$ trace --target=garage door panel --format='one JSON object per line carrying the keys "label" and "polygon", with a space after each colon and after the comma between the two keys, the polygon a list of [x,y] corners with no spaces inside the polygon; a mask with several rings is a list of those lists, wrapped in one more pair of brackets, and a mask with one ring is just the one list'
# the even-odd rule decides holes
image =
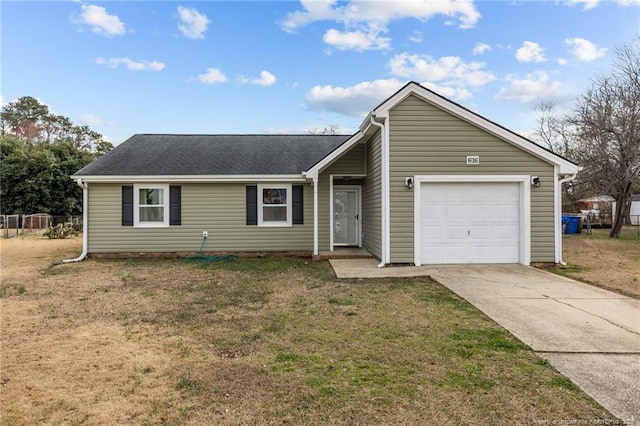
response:
{"label": "garage door panel", "polygon": [[421,215],[420,219],[421,241],[421,260],[423,264],[452,263],[515,263],[519,262],[520,208],[520,184],[504,182],[497,183],[484,182],[480,183],[423,183],[421,187]]}
{"label": "garage door panel", "polygon": [[446,213],[445,206],[441,205],[433,205],[435,204],[426,205],[422,204],[421,208],[424,214],[430,217],[437,218],[444,218],[446,217]]}
{"label": "garage door panel", "polygon": [[[432,236],[433,240],[444,240],[446,237],[445,227],[437,224],[431,225],[425,225],[421,226],[421,232],[424,236],[426,234]],[[427,247],[430,244],[426,243]]]}
{"label": "garage door panel", "polygon": [[495,226],[493,227],[494,239],[502,242],[502,246],[508,242],[513,242],[513,236],[518,234],[519,231],[517,223],[513,225]]}
{"label": "garage door panel", "polygon": [[510,246],[496,246],[492,247],[492,257],[495,259],[499,259],[499,261],[489,263],[518,263],[519,259],[518,248],[515,244]]}
{"label": "garage door panel", "polygon": [[456,245],[445,247],[443,251],[443,260],[446,261],[446,259],[456,259],[456,262],[452,263],[467,263],[467,258],[468,248],[465,243],[465,245]]}
{"label": "garage door panel", "polygon": [[478,244],[471,247],[469,253],[469,261],[466,263],[492,263],[491,261],[493,258],[493,251],[491,245],[484,245]]}
{"label": "garage door panel", "polygon": [[444,213],[446,218],[451,219],[457,219],[455,218],[466,219],[468,214],[464,211],[464,206],[461,204],[456,204],[450,203],[452,204],[447,204],[444,208]]}
{"label": "garage door panel", "polygon": [[484,240],[493,241],[495,234],[495,227],[490,224],[484,224],[480,223],[480,224],[471,225],[472,230],[473,228],[473,233],[469,232],[467,236],[469,237],[470,242]]}

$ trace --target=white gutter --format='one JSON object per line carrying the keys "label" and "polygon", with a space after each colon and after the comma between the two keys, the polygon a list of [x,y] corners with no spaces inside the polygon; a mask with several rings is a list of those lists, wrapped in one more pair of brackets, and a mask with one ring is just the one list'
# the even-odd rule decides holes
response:
{"label": "white gutter", "polygon": [[556,225],[559,230],[558,238],[557,242],[558,246],[558,263],[566,267],[567,263],[563,261],[562,254],[563,253],[562,246],[562,227],[561,223],[562,209],[562,186],[563,184],[573,180],[577,177],[577,173],[574,173],[558,181],[558,187],[557,208],[558,216],[556,219]]}
{"label": "white gutter", "polygon": [[76,258],[72,259],[68,259],[62,260],[62,263],[70,263],[77,262],[81,261],[85,259],[88,253],[88,185],[80,178],[75,181],[83,190],[83,250],[81,254]]}
{"label": "white gutter", "polygon": [[296,174],[292,175],[120,175],[116,176],[108,175],[91,175],[71,176],[72,179],[81,179],[85,182],[117,183],[124,182],[169,182],[184,183],[191,182],[195,183],[216,182],[225,182],[233,183],[250,181],[265,182],[306,182],[304,174]]}
{"label": "white gutter", "polygon": [[387,244],[387,195],[388,177],[385,158],[387,156],[385,140],[385,125],[376,121],[374,115],[370,113],[370,123],[380,128],[381,134],[381,171],[382,177],[381,182],[382,186],[381,191],[381,261],[377,266],[379,268],[385,267],[387,262],[387,252],[386,248]]}

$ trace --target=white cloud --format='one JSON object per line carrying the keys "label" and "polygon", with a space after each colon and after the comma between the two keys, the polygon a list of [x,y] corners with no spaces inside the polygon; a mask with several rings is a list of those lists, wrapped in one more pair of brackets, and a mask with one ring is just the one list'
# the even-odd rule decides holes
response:
{"label": "white cloud", "polygon": [[91,114],[85,113],[80,116],[79,120],[81,124],[91,126],[100,126],[105,124],[105,121],[101,118],[97,116]]}
{"label": "white cloud", "polygon": [[409,40],[415,43],[419,43],[423,41],[423,33],[419,31],[414,31],[409,38]]}
{"label": "white cloud", "polygon": [[[475,7],[473,0],[450,0],[432,1],[414,0],[392,1],[366,1],[352,0],[345,3],[340,3],[336,0],[301,0],[302,9],[288,14],[281,23],[282,29],[288,32],[294,32],[299,28],[317,21],[334,21],[344,25],[344,31],[331,30],[334,32],[325,34],[325,42],[328,38],[344,49],[354,48],[358,50],[367,50],[362,46],[370,46],[366,49],[384,49],[388,48],[390,40],[385,38],[379,38],[377,34],[387,32],[387,25],[393,21],[411,18],[425,21],[435,16],[440,15],[457,19],[460,28],[472,28],[480,18],[480,14]],[[355,38],[360,39],[349,41],[348,38]]]}
{"label": "white cloud", "polygon": [[563,66],[568,64],[570,62],[565,58],[558,58],[557,61],[559,65]]}
{"label": "white cloud", "polygon": [[107,59],[102,57],[98,57],[95,61],[97,64],[106,66],[109,68],[116,68],[121,65],[125,66],[128,70],[133,71],[161,71],[165,68],[165,64],[161,62],[155,61],[135,61],[127,57],[121,57],[111,58]]}
{"label": "white cloud", "polygon": [[[313,87],[306,95],[306,103],[310,109],[326,111],[357,117],[364,117],[374,108],[401,88],[407,82],[393,78],[362,82],[349,87],[335,87],[330,85]],[[469,99],[472,95],[467,89],[458,87],[449,87],[436,84],[432,82],[420,82],[423,86],[443,96],[460,100]]]}
{"label": "white cloud", "polygon": [[481,86],[495,80],[495,75],[488,71],[484,70],[485,64],[481,62],[466,62],[459,57],[455,56],[448,56],[435,59],[427,55],[412,55],[408,53],[403,53],[393,57],[388,63],[392,73],[396,76],[419,81],[440,82],[447,86],[469,86],[476,87]]}
{"label": "white cloud", "polygon": [[476,43],[472,51],[473,55],[481,55],[491,50],[491,46],[485,43]]}
{"label": "white cloud", "polygon": [[288,32],[293,32],[298,28],[307,25],[316,21],[331,20],[341,20],[341,9],[334,9],[333,7],[337,2],[337,0],[300,0],[305,11],[297,11],[288,13],[286,17],[281,23],[282,28]]}
{"label": "white cloud", "polygon": [[468,99],[472,97],[472,93],[468,90],[464,88],[456,87],[441,86],[431,82],[422,82],[421,84],[427,88],[439,94],[444,97],[459,100],[464,100]]}
{"label": "white cloud", "polygon": [[260,74],[260,78],[253,79],[250,83],[266,87],[270,86],[276,83],[276,76],[269,72],[265,70],[263,70]]}
{"label": "white cloud", "polygon": [[529,41],[524,41],[523,46],[516,51],[516,57],[518,61],[523,62],[542,62],[546,60],[544,56],[544,49],[537,43]]}
{"label": "white cloud", "polygon": [[599,48],[594,43],[582,38],[573,38],[571,39],[565,39],[564,43],[569,49],[569,53],[574,56],[578,60],[584,62],[592,61],[605,55],[607,50],[606,48]]}
{"label": "white cloud", "polygon": [[126,31],[125,25],[117,16],[108,14],[104,7],[93,5],[81,5],[82,10],[79,22],[82,24],[89,25],[94,33],[111,37],[124,34]]}
{"label": "white cloud", "polygon": [[377,80],[370,82],[362,82],[350,87],[316,86],[309,91],[306,96],[307,105],[312,109],[330,111],[351,116],[361,117],[366,115],[371,109],[403,86],[405,83],[395,79]]}
{"label": "white cloud", "polygon": [[212,84],[223,83],[227,81],[226,75],[217,68],[208,68],[206,73],[197,76],[197,79],[201,82],[207,84]]}
{"label": "white cloud", "polygon": [[600,2],[600,0],[568,0],[567,3],[570,6],[582,5],[583,7],[583,11],[586,11],[594,8],[597,7]]}
{"label": "white cloud", "polygon": [[[569,6],[576,6],[583,5],[583,11],[587,11],[596,8],[601,2],[601,0],[568,0],[563,3]],[[620,6],[625,7],[632,6],[636,6],[640,5],[640,0],[614,0],[614,3],[616,3]]]}
{"label": "white cloud", "polygon": [[203,39],[208,26],[211,22],[206,15],[202,14],[195,9],[181,6],[178,6],[178,11],[180,22],[177,27],[183,35],[192,39]]}
{"label": "white cloud", "polygon": [[529,74],[523,79],[519,79],[513,75],[507,75],[508,85],[501,88],[499,93],[493,98],[498,101],[515,101],[525,103],[540,99],[546,98],[557,95],[562,85],[558,82],[550,81],[549,75],[544,71],[538,71]]}
{"label": "white cloud", "polygon": [[437,1],[407,0],[395,2],[374,2],[350,1],[339,6],[337,0],[301,0],[304,11],[297,11],[288,14],[282,24],[284,30],[293,31],[302,26],[318,21],[332,20],[349,24],[360,24],[365,23],[369,26],[384,26],[394,20],[413,18],[425,21],[437,15],[442,15],[454,18],[458,18],[460,27],[465,28],[473,27],[481,17],[472,0],[447,0]]}
{"label": "white cloud", "polygon": [[323,38],[325,43],[339,50],[354,50],[358,51],[371,50],[385,50],[390,48],[390,38],[379,37],[377,32],[368,32],[366,33],[362,31],[341,32],[335,29],[329,29],[325,34]]}

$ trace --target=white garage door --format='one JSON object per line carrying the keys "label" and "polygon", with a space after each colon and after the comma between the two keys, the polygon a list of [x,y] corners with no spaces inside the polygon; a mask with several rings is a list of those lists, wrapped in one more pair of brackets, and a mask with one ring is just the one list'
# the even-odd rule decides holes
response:
{"label": "white garage door", "polygon": [[479,263],[519,263],[519,216],[519,184],[507,182],[493,183],[431,183],[422,183],[421,192],[420,234],[422,264]]}

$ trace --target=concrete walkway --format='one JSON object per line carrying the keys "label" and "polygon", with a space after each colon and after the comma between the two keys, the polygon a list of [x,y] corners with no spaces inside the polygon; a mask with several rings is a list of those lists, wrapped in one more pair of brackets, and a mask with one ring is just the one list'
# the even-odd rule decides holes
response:
{"label": "concrete walkway", "polygon": [[339,278],[357,278],[430,276],[469,302],[525,343],[562,373],[616,416],[630,424],[640,424],[640,301],[533,268],[519,265],[505,265],[401,267],[376,268],[376,262],[367,260],[330,260]]}

